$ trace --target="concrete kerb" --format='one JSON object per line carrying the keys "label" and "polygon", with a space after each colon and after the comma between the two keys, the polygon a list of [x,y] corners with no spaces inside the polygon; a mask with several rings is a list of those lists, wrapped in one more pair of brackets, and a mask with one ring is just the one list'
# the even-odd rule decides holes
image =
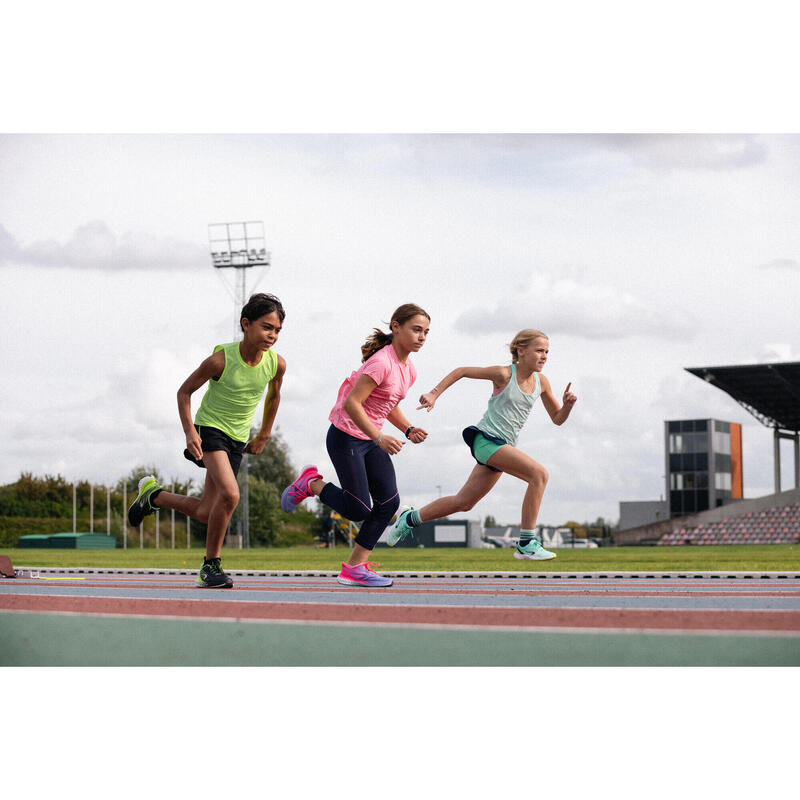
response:
{"label": "concrete kerb", "polygon": [[[432,570],[382,571],[382,575],[399,578],[484,579],[557,580],[582,579],[593,580],[611,579],[655,580],[674,579],[678,580],[707,579],[800,580],[800,572],[790,571],[626,571],[577,572],[559,571],[546,572],[532,571],[440,571]],[[140,575],[195,576],[198,570],[190,569],[60,567],[40,567],[18,566],[15,570],[18,577],[32,570],[40,574]],[[325,578],[336,577],[340,572],[328,570],[239,570],[227,569],[227,573],[233,577],[296,577],[301,578],[318,577]]]}

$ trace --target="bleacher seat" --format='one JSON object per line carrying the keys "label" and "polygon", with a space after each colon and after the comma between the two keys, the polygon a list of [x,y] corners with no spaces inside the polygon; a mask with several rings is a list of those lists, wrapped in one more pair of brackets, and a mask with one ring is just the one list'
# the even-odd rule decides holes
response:
{"label": "bleacher seat", "polygon": [[747,512],[740,517],[732,518],[727,517],[717,522],[698,525],[694,528],[677,528],[659,538],[658,544],[670,546],[682,545],[688,542],[699,545],[732,544],[800,544],[800,502],[779,508],[764,509],[758,512]]}

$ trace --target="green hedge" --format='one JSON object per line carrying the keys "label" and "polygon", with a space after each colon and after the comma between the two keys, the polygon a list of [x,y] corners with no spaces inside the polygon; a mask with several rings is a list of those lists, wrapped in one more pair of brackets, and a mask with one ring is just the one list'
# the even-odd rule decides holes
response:
{"label": "green hedge", "polygon": [[31,517],[0,517],[0,546],[7,547],[16,547],[20,536],[40,534],[51,534],[66,531],[71,531],[73,522],[71,517],[49,517],[45,518]]}

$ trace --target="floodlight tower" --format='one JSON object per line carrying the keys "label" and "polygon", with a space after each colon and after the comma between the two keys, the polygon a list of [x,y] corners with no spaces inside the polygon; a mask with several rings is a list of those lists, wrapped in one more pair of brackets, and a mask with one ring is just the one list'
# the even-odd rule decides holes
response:
{"label": "floodlight tower", "polygon": [[[236,269],[236,290],[234,296],[235,307],[234,340],[241,336],[240,315],[241,310],[248,300],[246,285],[246,270],[255,267],[270,267],[270,253],[265,250],[263,221],[245,221],[240,222],[217,223],[209,224],[209,244],[213,266],[218,269]],[[249,547],[249,478],[248,455],[244,454],[241,467],[241,509],[242,531],[241,547]]]}
{"label": "floodlight tower", "polygon": [[265,250],[263,221],[244,221],[242,222],[217,223],[209,224],[209,244],[213,266],[218,269],[234,269],[236,278],[235,307],[235,334],[237,339],[241,332],[239,313],[248,300],[246,286],[246,270],[255,267],[270,267],[270,253]]}

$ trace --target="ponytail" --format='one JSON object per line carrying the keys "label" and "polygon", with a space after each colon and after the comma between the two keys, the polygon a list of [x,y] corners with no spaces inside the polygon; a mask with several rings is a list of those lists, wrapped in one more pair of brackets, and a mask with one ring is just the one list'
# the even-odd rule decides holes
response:
{"label": "ponytail", "polygon": [[378,328],[374,328],[372,333],[361,347],[362,359],[362,363],[366,361],[379,350],[393,341],[393,332],[385,333]]}
{"label": "ponytail", "polygon": [[[379,350],[393,342],[393,332],[386,333],[375,327],[372,333],[361,347],[362,359],[362,363],[366,361]],[[396,309],[391,318],[391,323],[397,322],[401,326],[414,316],[419,315],[425,316],[430,322],[430,315],[416,304],[409,303],[402,305]]]}

